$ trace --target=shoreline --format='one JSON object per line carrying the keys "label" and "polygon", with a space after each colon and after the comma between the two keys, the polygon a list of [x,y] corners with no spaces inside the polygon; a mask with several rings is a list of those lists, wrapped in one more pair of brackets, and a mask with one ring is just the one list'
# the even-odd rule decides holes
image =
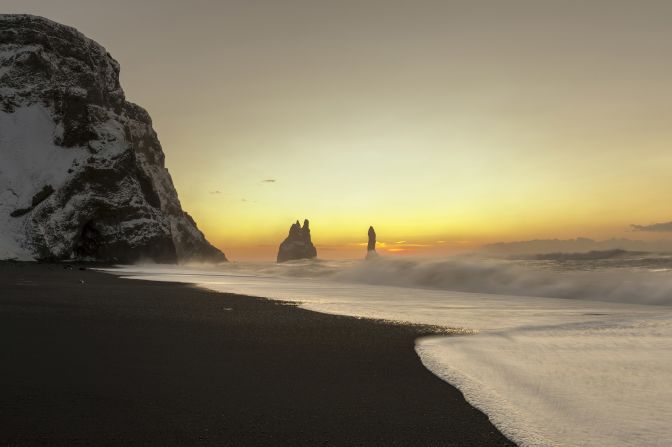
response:
{"label": "shoreline", "polygon": [[6,392],[0,407],[0,445],[122,445],[412,445],[511,446],[515,444],[499,433],[484,414],[467,403],[459,391],[427,370],[414,350],[416,338],[434,334],[431,328],[319,313],[269,299],[215,292],[183,284],[127,279],[91,270],[67,269],[61,264],[15,263],[0,263],[0,362],[0,383]]}

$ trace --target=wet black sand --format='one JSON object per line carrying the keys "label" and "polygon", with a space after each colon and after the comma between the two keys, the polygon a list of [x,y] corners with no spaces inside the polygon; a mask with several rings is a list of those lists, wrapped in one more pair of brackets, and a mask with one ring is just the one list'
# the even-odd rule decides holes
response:
{"label": "wet black sand", "polygon": [[422,328],[320,314],[262,299],[210,292],[183,285],[122,279],[89,270],[66,270],[60,265],[17,263],[0,263],[0,446],[81,445],[356,446],[498,446],[513,445],[493,427],[485,416],[467,404],[461,394],[423,368],[414,350],[414,339],[423,334]]}

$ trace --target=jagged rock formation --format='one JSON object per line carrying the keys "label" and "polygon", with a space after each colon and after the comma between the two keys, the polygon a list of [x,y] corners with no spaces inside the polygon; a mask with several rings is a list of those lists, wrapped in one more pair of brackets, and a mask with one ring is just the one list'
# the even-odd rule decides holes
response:
{"label": "jagged rock formation", "polygon": [[309,222],[306,218],[302,228],[298,220],[290,227],[289,234],[287,238],[280,245],[277,257],[277,262],[283,262],[292,260],[316,258],[317,254],[316,247],[312,244],[309,226]]}
{"label": "jagged rock formation", "polygon": [[367,253],[366,258],[369,259],[378,256],[375,248],[376,244],[376,234],[374,229],[371,225],[368,231],[368,236]]}
{"label": "jagged rock formation", "polygon": [[0,18],[0,258],[37,259],[86,259],[122,262],[131,262],[144,259],[165,262],[196,260],[226,261],[224,254],[208,243],[190,216],[183,211],[169,173],[164,165],[164,155],[149,115],[144,109],[127,101],[119,82],[119,65],[103,47],[72,28],[35,16],[2,14]]}

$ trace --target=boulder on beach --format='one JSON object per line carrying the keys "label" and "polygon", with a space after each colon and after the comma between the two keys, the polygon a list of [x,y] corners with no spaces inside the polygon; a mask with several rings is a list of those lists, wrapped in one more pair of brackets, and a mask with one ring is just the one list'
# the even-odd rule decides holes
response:
{"label": "boulder on beach", "polygon": [[280,245],[277,257],[277,262],[283,262],[292,260],[316,258],[317,254],[316,247],[312,244],[309,225],[309,222],[306,218],[302,228],[298,220],[290,227],[288,236]]}

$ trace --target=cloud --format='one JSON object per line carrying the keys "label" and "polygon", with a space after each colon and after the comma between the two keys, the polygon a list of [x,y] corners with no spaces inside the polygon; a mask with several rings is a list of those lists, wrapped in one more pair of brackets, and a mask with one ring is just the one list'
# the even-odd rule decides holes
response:
{"label": "cloud", "polygon": [[664,223],[658,223],[647,225],[639,225],[633,224],[631,226],[634,231],[653,232],[672,232],[672,222],[668,222]]}
{"label": "cloud", "polygon": [[260,182],[264,183],[275,183],[276,181],[276,179],[265,179]]}

